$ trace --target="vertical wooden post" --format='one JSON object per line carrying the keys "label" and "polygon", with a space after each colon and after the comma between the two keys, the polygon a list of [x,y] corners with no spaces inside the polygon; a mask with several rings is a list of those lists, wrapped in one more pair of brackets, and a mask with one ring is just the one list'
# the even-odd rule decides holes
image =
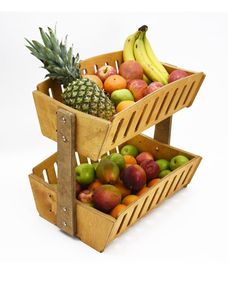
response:
{"label": "vertical wooden post", "polygon": [[170,144],[171,130],[172,120],[172,116],[169,117],[159,123],[155,125],[154,138],[155,139],[161,142],[166,144]]}
{"label": "vertical wooden post", "polygon": [[75,198],[75,186],[76,188],[75,172],[75,115],[72,113],[63,109],[59,109],[57,112],[57,139],[58,161],[58,179],[57,202],[57,226],[66,233],[71,235],[75,235],[76,231],[76,221]]}

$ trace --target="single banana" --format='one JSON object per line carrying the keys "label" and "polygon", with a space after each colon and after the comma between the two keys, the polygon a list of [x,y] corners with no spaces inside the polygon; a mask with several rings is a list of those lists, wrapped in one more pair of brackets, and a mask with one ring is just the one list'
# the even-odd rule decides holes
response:
{"label": "single banana", "polygon": [[135,32],[135,33],[127,37],[124,44],[123,53],[123,60],[126,61],[131,60],[135,60],[134,54],[133,51],[135,41],[137,38],[138,32]]}
{"label": "single banana", "polygon": [[156,81],[160,82],[164,84],[167,84],[167,80],[157,68],[153,65],[148,56],[146,52],[146,51],[143,38],[144,38],[145,33],[144,31],[140,31],[140,33],[134,44],[134,54],[136,61],[138,61],[143,68],[144,71],[148,78],[152,80],[152,81]]}
{"label": "single banana", "polygon": [[147,54],[149,58],[152,63],[163,75],[167,80],[169,76],[169,75],[167,71],[163,65],[161,63],[155,54],[151,46],[149,41],[146,36],[146,32],[144,35],[144,43],[146,51]]}
{"label": "single banana", "polygon": [[148,84],[152,83],[151,82],[151,81],[144,73],[143,76],[143,80]]}

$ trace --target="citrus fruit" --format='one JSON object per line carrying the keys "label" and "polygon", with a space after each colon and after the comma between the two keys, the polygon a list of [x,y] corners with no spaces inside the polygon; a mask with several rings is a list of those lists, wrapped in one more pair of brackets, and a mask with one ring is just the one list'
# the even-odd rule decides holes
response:
{"label": "citrus fruit", "polygon": [[126,205],[122,204],[119,204],[117,205],[110,211],[110,215],[114,217],[114,218],[118,218],[118,217],[122,211],[126,208]]}
{"label": "citrus fruit", "polygon": [[125,155],[123,156],[124,158],[126,166],[127,164],[132,165],[137,164],[137,162],[134,156],[130,155]]}
{"label": "citrus fruit", "polygon": [[105,91],[106,91],[111,94],[113,91],[121,89],[125,89],[127,85],[127,81],[122,76],[118,75],[111,75],[106,79],[104,83],[104,87]]}
{"label": "citrus fruit", "polygon": [[118,113],[131,106],[135,104],[135,102],[130,100],[126,100],[122,101],[118,104],[116,108],[116,112]]}
{"label": "citrus fruit", "polygon": [[98,180],[95,180],[95,181],[91,183],[88,187],[89,190],[93,191],[97,188],[103,184]]}
{"label": "citrus fruit", "polygon": [[138,196],[140,196],[148,191],[149,189],[149,188],[145,186],[135,194]]}
{"label": "citrus fruit", "polygon": [[127,195],[127,196],[123,198],[122,203],[123,204],[127,205],[131,204],[131,203],[139,198],[137,195]]}
{"label": "citrus fruit", "polygon": [[151,180],[150,180],[148,184],[148,187],[153,187],[151,186],[155,185],[160,182],[160,178],[155,178]]}

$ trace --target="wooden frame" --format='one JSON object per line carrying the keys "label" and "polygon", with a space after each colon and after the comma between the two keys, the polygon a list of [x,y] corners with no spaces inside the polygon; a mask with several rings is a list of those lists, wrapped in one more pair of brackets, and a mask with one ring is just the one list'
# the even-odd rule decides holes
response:
{"label": "wooden frame", "polygon": [[[63,104],[61,96],[62,89],[57,83],[49,79],[39,84],[33,94],[34,99],[42,134],[47,137],[53,140],[57,141],[57,119],[56,112],[60,107],[74,114],[77,122],[76,129],[76,138],[75,149],[82,155],[89,157],[94,160],[99,159],[103,154],[139,134],[146,129],[156,124],[161,132],[156,132],[155,137],[158,137],[160,141],[166,142],[162,131],[169,129],[160,122],[164,121],[167,122],[174,113],[186,107],[191,106],[200,87],[205,77],[204,73],[199,73],[188,71],[189,76],[164,86],[159,90],[143,98],[130,107],[114,115],[111,121],[109,121],[83,113]],[[84,74],[94,74],[98,68],[106,63],[112,65],[118,69],[123,60],[123,55],[122,51],[110,53],[87,59],[81,62],[81,69]],[[169,73],[178,67],[168,64],[164,64]]]}

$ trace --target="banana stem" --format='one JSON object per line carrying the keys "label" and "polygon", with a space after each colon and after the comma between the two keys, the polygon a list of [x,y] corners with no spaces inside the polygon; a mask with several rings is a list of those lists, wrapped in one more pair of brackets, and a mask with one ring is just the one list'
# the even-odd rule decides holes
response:
{"label": "banana stem", "polygon": [[138,30],[138,31],[145,32],[148,30],[148,26],[146,25],[141,26]]}

